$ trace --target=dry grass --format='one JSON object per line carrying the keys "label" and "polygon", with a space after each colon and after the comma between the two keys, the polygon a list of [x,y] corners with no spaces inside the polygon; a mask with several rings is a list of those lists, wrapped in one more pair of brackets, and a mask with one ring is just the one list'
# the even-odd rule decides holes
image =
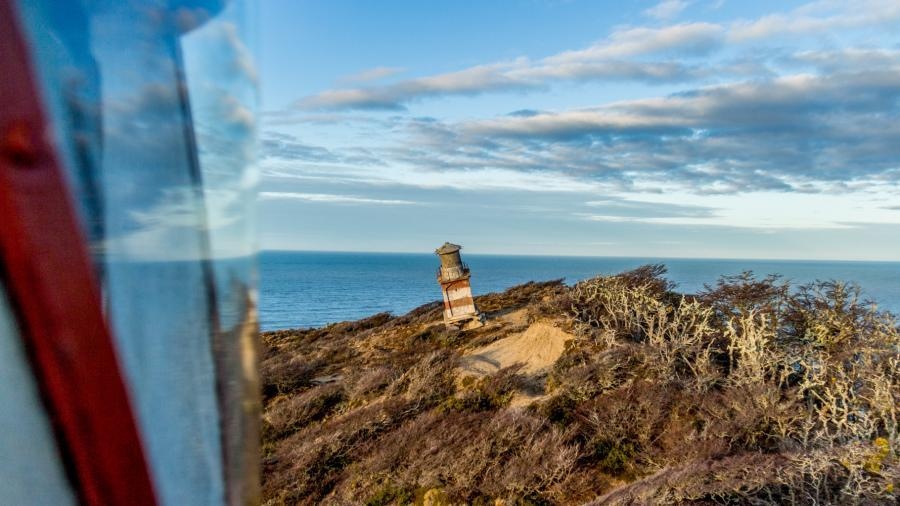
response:
{"label": "dry grass", "polygon": [[[861,299],[855,286],[829,281],[793,289],[776,277],[758,278],[749,273],[724,279],[693,297],[674,293],[660,266],[650,266],[617,276],[598,277],[567,288],[559,282],[531,283],[477,300],[493,319],[484,328],[461,333],[440,326],[440,305],[430,304],[401,317],[382,315],[318,329],[264,334],[264,494],[269,504],[425,504],[511,504],[895,504],[900,473],[897,405],[900,400],[900,331],[894,318]],[[525,311],[527,322],[546,321],[575,335],[550,371],[528,376],[522,367],[508,367],[481,378],[457,378],[461,355],[524,330],[520,315]],[[512,397],[538,384],[546,395],[527,408],[510,407]],[[321,384],[326,375],[338,381]]]}

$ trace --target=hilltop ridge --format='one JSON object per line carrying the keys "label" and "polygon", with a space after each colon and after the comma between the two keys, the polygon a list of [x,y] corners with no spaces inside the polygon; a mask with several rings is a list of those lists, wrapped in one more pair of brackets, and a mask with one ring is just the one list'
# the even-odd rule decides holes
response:
{"label": "hilltop ridge", "polygon": [[440,303],[427,304],[399,317],[385,313],[321,328],[264,333],[263,493],[268,504],[626,504],[895,503],[899,478],[897,411],[900,395],[900,332],[892,316],[861,300],[854,286],[828,281],[793,289],[775,277],[758,278],[749,273],[724,279],[693,297],[675,293],[662,266],[647,266],[615,276],[600,276],[569,287],[559,281],[526,284],[475,298],[488,320],[483,328],[462,332],[443,327]]}

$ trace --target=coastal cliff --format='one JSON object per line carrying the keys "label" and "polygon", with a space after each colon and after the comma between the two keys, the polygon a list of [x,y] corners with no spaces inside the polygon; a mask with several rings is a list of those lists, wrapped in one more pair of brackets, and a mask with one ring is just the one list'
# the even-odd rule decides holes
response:
{"label": "coastal cliff", "polygon": [[662,266],[648,266],[615,276],[601,276],[568,287],[560,281],[526,284],[474,300],[487,319],[483,327],[465,332],[444,327],[441,303],[430,303],[401,316],[385,314],[319,328],[263,333],[263,493],[267,504],[622,504],[895,503],[900,473],[897,406],[900,402],[900,332],[892,316],[861,300],[854,286],[831,281],[793,288],[775,277],[731,276],[691,297],[674,292]]}

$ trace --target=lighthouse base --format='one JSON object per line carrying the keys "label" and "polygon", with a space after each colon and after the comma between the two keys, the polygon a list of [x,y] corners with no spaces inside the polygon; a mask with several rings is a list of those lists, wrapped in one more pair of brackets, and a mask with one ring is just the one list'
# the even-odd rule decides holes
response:
{"label": "lighthouse base", "polygon": [[444,322],[446,327],[451,329],[462,330],[470,330],[482,327],[485,323],[485,319],[483,315],[479,313],[453,318],[447,318],[445,315]]}

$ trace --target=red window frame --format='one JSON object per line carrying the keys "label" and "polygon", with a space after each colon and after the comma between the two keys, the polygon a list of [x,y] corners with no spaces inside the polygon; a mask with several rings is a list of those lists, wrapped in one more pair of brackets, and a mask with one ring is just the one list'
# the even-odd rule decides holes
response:
{"label": "red window frame", "polygon": [[49,139],[51,130],[44,113],[23,32],[18,24],[14,0],[0,0],[0,89],[0,276],[13,306],[35,377],[39,385],[68,471],[82,502],[89,504],[156,504],[156,499],[136,421],[116,353],[113,339],[102,309],[100,292],[88,251],[58,157]]}

